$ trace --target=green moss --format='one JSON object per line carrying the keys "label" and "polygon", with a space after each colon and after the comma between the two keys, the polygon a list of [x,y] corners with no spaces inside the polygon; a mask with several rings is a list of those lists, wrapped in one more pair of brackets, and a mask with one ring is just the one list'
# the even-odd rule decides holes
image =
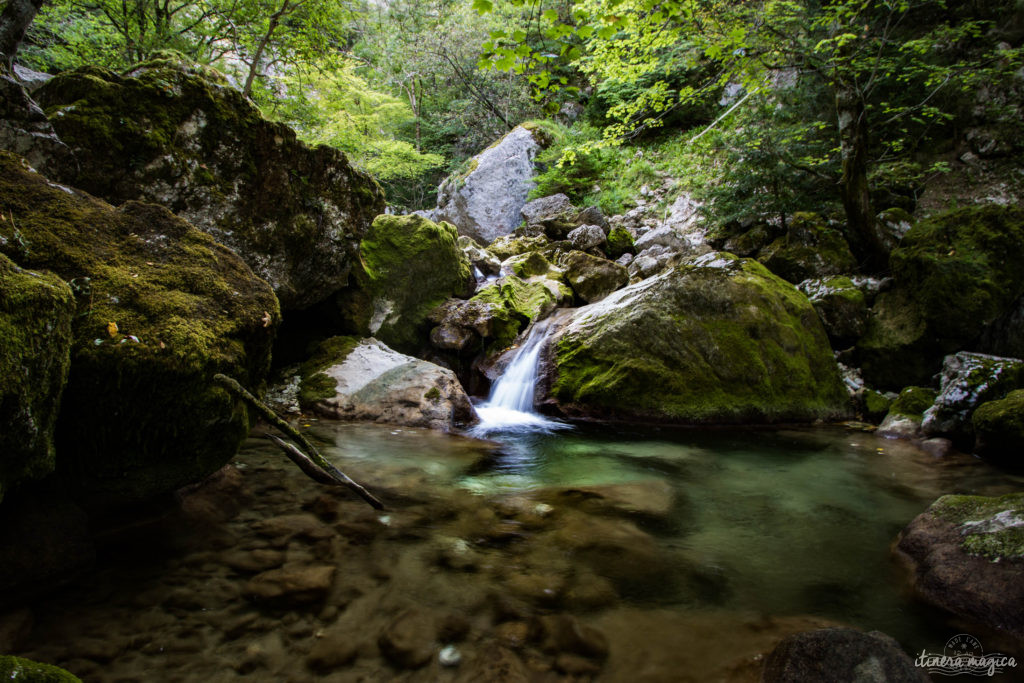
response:
{"label": "green moss", "polygon": [[548,246],[549,242],[546,237],[541,236],[525,237],[516,237],[512,235],[507,235],[498,238],[487,247],[487,250],[501,260],[517,255],[541,250]]}
{"label": "green moss", "polygon": [[1024,259],[1024,209],[1016,206],[980,205],[942,213],[914,225],[891,255],[889,264],[896,282],[896,289],[880,296],[868,331],[860,345],[865,362],[864,377],[873,384],[888,386],[895,382],[905,385],[925,381],[934,373],[944,356],[967,347],[994,321],[1010,312],[1024,293],[1024,270],[1019,266]]}
{"label": "green moss", "polygon": [[895,414],[913,418],[921,419],[924,412],[934,404],[937,393],[934,389],[923,387],[910,386],[903,389],[896,400],[891,404],[890,411]]}
{"label": "green moss", "polygon": [[360,321],[363,332],[378,338],[386,344],[400,351],[415,352],[425,341],[428,331],[428,317],[430,312],[450,297],[464,295],[471,280],[471,265],[457,243],[458,236],[455,227],[445,222],[435,223],[416,214],[407,216],[381,215],[376,218],[360,244],[360,269],[358,280],[360,287],[370,298],[369,315]]}
{"label": "green moss", "polygon": [[1009,392],[1004,399],[984,403],[977,408],[972,417],[972,421],[977,440],[978,451],[987,456],[1018,459],[1024,451],[1024,389]]}
{"label": "green moss", "polygon": [[871,389],[867,389],[864,394],[864,412],[867,419],[878,421],[885,417],[889,410],[893,401],[881,393]]}
{"label": "green moss", "polygon": [[556,305],[555,298],[551,291],[540,282],[527,282],[513,275],[510,275],[489,286],[482,289],[472,297],[471,301],[491,304],[495,310],[494,338],[487,348],[488,353],[510,346],[519,333],[533,321],[549,313]]}
{"label": "green moss", "polygon": [[0,680],[27,683],[81,683],[81,679],[59,667],[22,658],[8,655],[0,655]]}
{"label": "green moss", "polygon": [[510,265],[513,273],[520,278],[527,278],[532,276],[545,275],[550,271],[551,265],[548,261],[541,253],[534,251],[521,255],[521,258],[517,258],[512,261]]}
{"label": "green moss", "polygon": [[828,227],[820,217],[815,214],[797,212],[793,217],[787,235],[779,238],[764,248],[757,258],[774,273],[793,283],[798,283],[810,278],[834,275],[855,271],[857,264],[845,240],[838,231]]}
{"label": "green moss", "polygon": [[1015,559],[1024,557],[1024,493],[1015,493],[997,497],[958,495],[941,496],[929,509],[930,514],[958,526],[963,539],[961,546],[969,554],[982,556],[994,562],[1003,559]]}
{"label": "green moss", "polygon": [[435,401],[442,395],[438,387],[434,386],[429,389],[424,395],[424,398],[431,401]]}
{"label": "green moss", "polygon": [[117,209],[91,198],[70,194],[27,171],[17,157],[0,153],[0,207],[30,239],[32,247],[24,258],[8,252],[22,267],[53,271],[77,288],[77,313],[72,326],[71,370],[57,426],[57,469],[91,494],[109,500],[136,500],[180,487],[214,471],[232,456],[248,428],[248,417],[243,407],[209,381],[214,373],[225,372],[258,392],[268,372],[271,345],[280,317],[277,301],[268,285],[257,278],[234,253],[160,207],[130,202]]}
{"label": "green moss", "polygon": [[71,323],[75,306],[72,291],[61,279],[51,274],[22,270],[0,253],[0,454],[0,502],[8,489],[22,479],[43,477],[54,469],[54,433],[60,400],[70,365]]}
{"label": "green moss", "polygon": [[320,401],[331,398],[336,395],[337,381],[322,372],[329,367],[343,363],[349,354],[360,342],[359,337],[345,336],[336,336],[325,340],[317,345],[309,358],[300,368],[299,373],[300,377],[299,398],[300,405],[306,408]]}
{"label": "green moss", "polygon": [[621,227],[615,227],[610,230],[607,237],[606,252],[611,259],[617,259],[626,253],[636,254],[632,235],[629,231]]}
{"label": "green moss", "polygon": [[804,420],[845,415],[849,405],[821,325],[805,296],[757,263],[718,253],[720,267],[685,265],[619,293],[615,307],[602,304],[590,316],[569,326],[555,345],[556,378],[551,393],[566,411],[684,423]]}

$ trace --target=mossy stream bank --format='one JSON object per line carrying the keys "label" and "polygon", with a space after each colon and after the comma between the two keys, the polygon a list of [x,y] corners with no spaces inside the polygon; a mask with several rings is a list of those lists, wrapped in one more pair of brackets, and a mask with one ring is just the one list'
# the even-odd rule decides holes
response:
{"label": "mossy stream bank", "polygon": [[[309,421],[308,431],[329,458],[378,493],[390,507],[383,515],[341,493],[311,483],[257,433],[246,442],[234,463],[182,498],[177,511],[149,524],[126,526],[104,538],[98,566],[67,589],[32,606],[0,616],[0,636],[12,641],[11,653],[62,666],[88,681],[517,681],[656,681],[759,680],[762,655],[789,633],[838,623],[888,632],[910,653],[937,649],[964,627],[908,598],[888,547],[902,526],[942,492],[996,495],[1020,488],[1023,481],[963,455],[939,461],[905,444],[836,428],[780,431],[649,431],[644,435],[598,428],[512,438],[498,445],[420,430]],[[971,626],[986,648],[1024,656],[1024,648]]]}

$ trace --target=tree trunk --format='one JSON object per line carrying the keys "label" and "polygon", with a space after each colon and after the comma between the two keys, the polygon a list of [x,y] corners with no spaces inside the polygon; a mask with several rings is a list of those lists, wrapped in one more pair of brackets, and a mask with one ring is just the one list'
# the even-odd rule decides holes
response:
{"label": "tree trunk", "polygon": [[279,25],[281,18],[286,15],[289,11],[290,0],[284,0],[282,7],[270,17],[268,27],[259,44],[253,56],[248,75],[243,87],[243,95],[248,98],[251,98],[253,83],[259,71],[259,66],[262,60],[262,56]]}
{"label": "tree trunk", "polygon": [[0,56],[2,56],[4,69],[9,73],[13,70],[14,59],[28,27],[34,19],[40,8],[45,0],[10,0],[0,15]]}
{"label": "tree trunk", "polygon": [[835,97],[839,131],[842,166],[841,196],[848,224],[847,236],[851,243],[851,248],[862,263],[872,270],[884,270],[886,263],[886,252],[876,229],[874,212],[871,201],[867,174],[869,161],[869,142],[867,117],[862,98],[854,87],[840,83]]}

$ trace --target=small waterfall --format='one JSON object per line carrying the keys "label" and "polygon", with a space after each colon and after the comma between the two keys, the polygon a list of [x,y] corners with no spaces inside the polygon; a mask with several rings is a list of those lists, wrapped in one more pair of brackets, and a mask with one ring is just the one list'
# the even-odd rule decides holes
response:
{"label": "small waterfall", "polygon": [[534,395],[537,379],[540,354],[549,331],[549,319],[535,324],[524,343],[503,374],[494,384],[488,401],[476,407],[481,422],[470,432],[480,436],[499,431],[547,431],[569,427],[564,423],[546,418],[533,410]]}

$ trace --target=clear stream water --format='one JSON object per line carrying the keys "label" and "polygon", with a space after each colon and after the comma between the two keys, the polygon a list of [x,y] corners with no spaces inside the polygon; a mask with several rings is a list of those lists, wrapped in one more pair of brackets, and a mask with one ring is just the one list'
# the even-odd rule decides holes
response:
{"label": "clear stream water", "polygon": [[[504,680],[475,663],[493,661],[506,624],[564,612],[604,633],[611,651],[596,680],[621,681],[756,680],[757,656],[788,632],[835,622],[889,633],[909,652],[936,651],[963,627],[906,594],[904,576],[890,554],[890,545],[902,527],[942,493],[999,494],[1024,488],[1024,479],[994,469],[967,455],[938,460],[908,445],[837,427],[807,429],[686,431],[582,427],[550,433],[506,432],[490,442],[411,429],[310,421],[305,429],[340,468],[378,492],[392,508],[381,517],[343,492],[332,493],[306,479],[265,440],[251,437],[237,458],[234,484],[184,499],[181,512],[110,538],[97,567],[66,591],[31,607],[31,632],[20,653],[67,666],[87,680],[233,681],[238,680]],[[402,609],[465,615],[470,629],[458,645],[464,663],[448,669],[434,661],[422,669],[406,673],[383,660],[377,636]],[[271,549],[286,566],[332,563],[339,567],[333,590],[314,605],[267,606],[247,598],[246,584],[256,570],[238,559]],[[625,484],[648,487],[669,502],[646,518],[576,506],[565,490]],[[310,670],[307,658],[318,640],[335,631],[357,646],[356,658],[330,671]],[[505,644],[543,680],[561,680],[552,656],[532,645]],[[591,552],[571,534],[621,537],[642,552]],[[280,537],[267,529],[298,516],[321,519],[327,531]],[[988,650],[1018,647],[975,632]]]}

